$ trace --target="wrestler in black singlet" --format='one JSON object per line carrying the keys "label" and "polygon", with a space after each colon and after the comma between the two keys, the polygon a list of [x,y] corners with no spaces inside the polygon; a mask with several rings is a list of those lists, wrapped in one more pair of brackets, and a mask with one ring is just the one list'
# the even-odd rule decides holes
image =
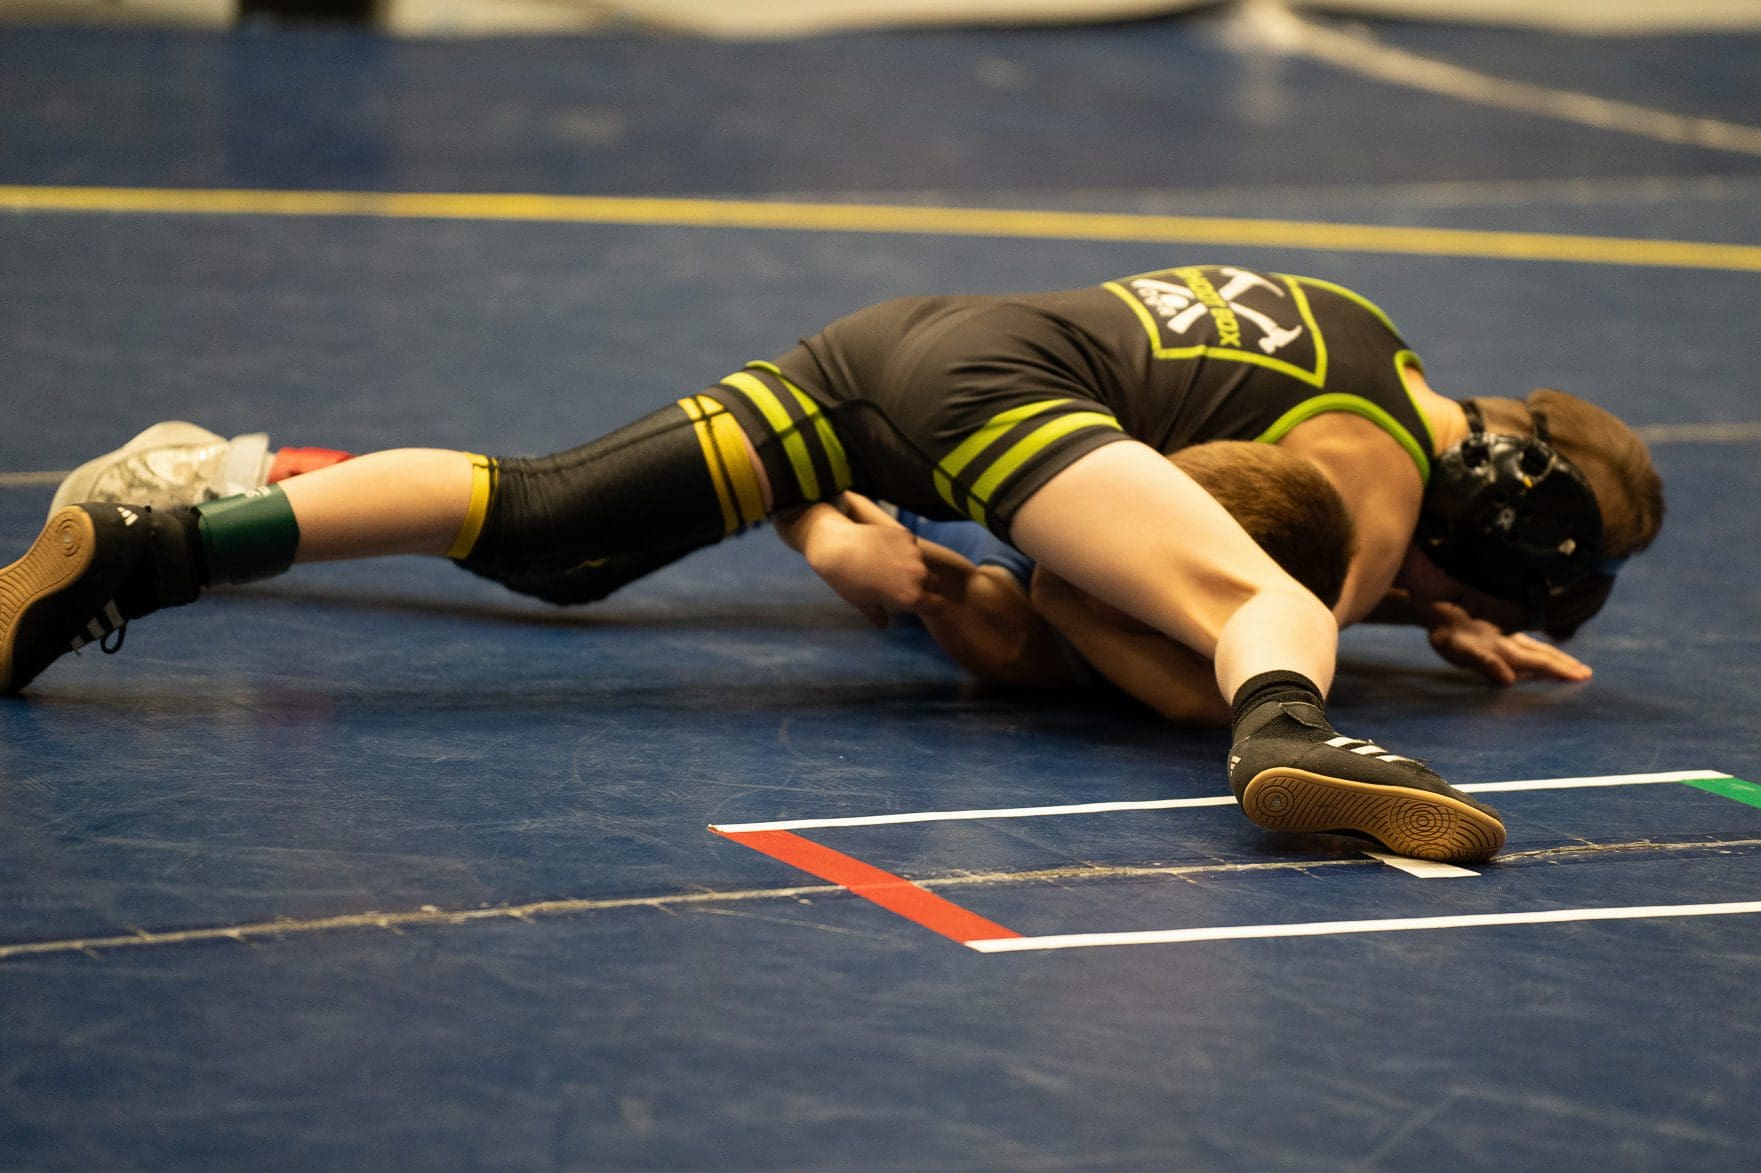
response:
{"label": "wrestler in black singlet", "polygon": [[854,488],[936,518],[971,517],[1005,537],[1015,509],[1056,473],[1102,444],[1133,437],[1163,452],[1222,438],[1275,442],[1298,424],[1324,411],[1353,411],[1379,424],[1407,450],[1427,478],[1433,441],[1400,373],[1419,362],[1383,312],[1362,297],[1329,282],[1224,266],[1193,266],[1160,271],[1078,290],[1006,296],[916,297],[889,301],[842,318],[773,363],[756,363],[706,393],[733,410],[762,455],[779,509]]}

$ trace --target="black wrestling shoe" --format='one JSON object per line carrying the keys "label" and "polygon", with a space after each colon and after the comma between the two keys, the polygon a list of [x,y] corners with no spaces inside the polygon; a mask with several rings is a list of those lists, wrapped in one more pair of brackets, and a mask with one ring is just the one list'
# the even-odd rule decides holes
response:
{"label": "black wrestling shoe", "polygon": [[1505,842],[1506,832],[1496,810],[1455,789],[1422,763],[1359,739],[1342,736],[1330,726],[1312,691],[1306,698],[1291,692],[1273,693],[1239,708],[1229,766],[1230,784],[1247,818],[1265,828],[1290,832],[1353,831],[1372,837],[1399,855],[1455,863],[1481,862],[1491,857]]}
{"label": "black wrestling shoe", "polygon": [[17,693],[57,658],[97,640],[105,652],[119,651],[127,622],[157,609],[193,601],[199,593],[198,577],[191,551],[191,531],[185,518],[139,506],[92,504],[66,507],[54,513],[25,556],[0,571],[0,693]]}

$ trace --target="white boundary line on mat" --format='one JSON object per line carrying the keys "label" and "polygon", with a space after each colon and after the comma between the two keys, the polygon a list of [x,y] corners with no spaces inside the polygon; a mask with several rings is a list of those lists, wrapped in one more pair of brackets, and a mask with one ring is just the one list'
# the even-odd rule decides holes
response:
{"label": "white boundary line on mat", "polygon": [[[1085,815],[1135,811],[1148,811],[1236,805],[1233,797],[1225,795],[1175,799],[962,810],[914,812],[875,815],[711,825],[712,830],[727,834],[935,822]],[[1523,791],[1641,785],[1704,779],[1725,779],[1732,776],[1712,769],[1550,779],[1541,779],[1464,784],[1456,788],[1469,793],[1502,793]]]}
{"label": "white boundary line on mat", "polygon": [[1376,80],[1488,106],[1679,145],[1761,156],[1761,128],[1712,118],[1688,116],[1628,102],[1490,75],[1378,42],[1372,38],[1305,20],[1278,3],[1256,3],[1245,6],[1232,24],[1231,34],[1252,46],[1284,54],[1306,56]]}
{"label": "white boundary line on mat", "polygon": [[1761,901],[1718,903],[1544,910],[1527,912],[1277,924],[1223,926],[1150,931],[1074,934],[973,940],[965,942],[971,949],[986,953],[1045,951],[1128,945],[1318,936],[1577,922],[1739,915],[1761,913]]}

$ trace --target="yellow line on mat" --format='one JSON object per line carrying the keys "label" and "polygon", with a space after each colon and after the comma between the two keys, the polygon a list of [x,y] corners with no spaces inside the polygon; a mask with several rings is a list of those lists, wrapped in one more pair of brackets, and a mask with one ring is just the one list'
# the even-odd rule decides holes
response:
{"label": "yellow line on mat", "polygon": [[1761,272],[1761,246],[1536,233],[1232,218],[890,205],[562,195],[0,186],[0,209],[31,212],[294,216],[510,221],[1107,241],[1366,252]]}

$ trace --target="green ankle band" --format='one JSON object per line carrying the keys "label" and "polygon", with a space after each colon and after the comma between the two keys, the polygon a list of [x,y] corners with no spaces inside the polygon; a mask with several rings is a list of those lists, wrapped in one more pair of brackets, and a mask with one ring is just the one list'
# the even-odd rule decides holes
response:
{"label": "green ankle band", "polygon": [[194,507],[211,584],[246,583],[274,577],[286,572],[293,563],[299,540],[299,528],[292,509],[280,487],[270,486],[242,495],[224,498]]}

